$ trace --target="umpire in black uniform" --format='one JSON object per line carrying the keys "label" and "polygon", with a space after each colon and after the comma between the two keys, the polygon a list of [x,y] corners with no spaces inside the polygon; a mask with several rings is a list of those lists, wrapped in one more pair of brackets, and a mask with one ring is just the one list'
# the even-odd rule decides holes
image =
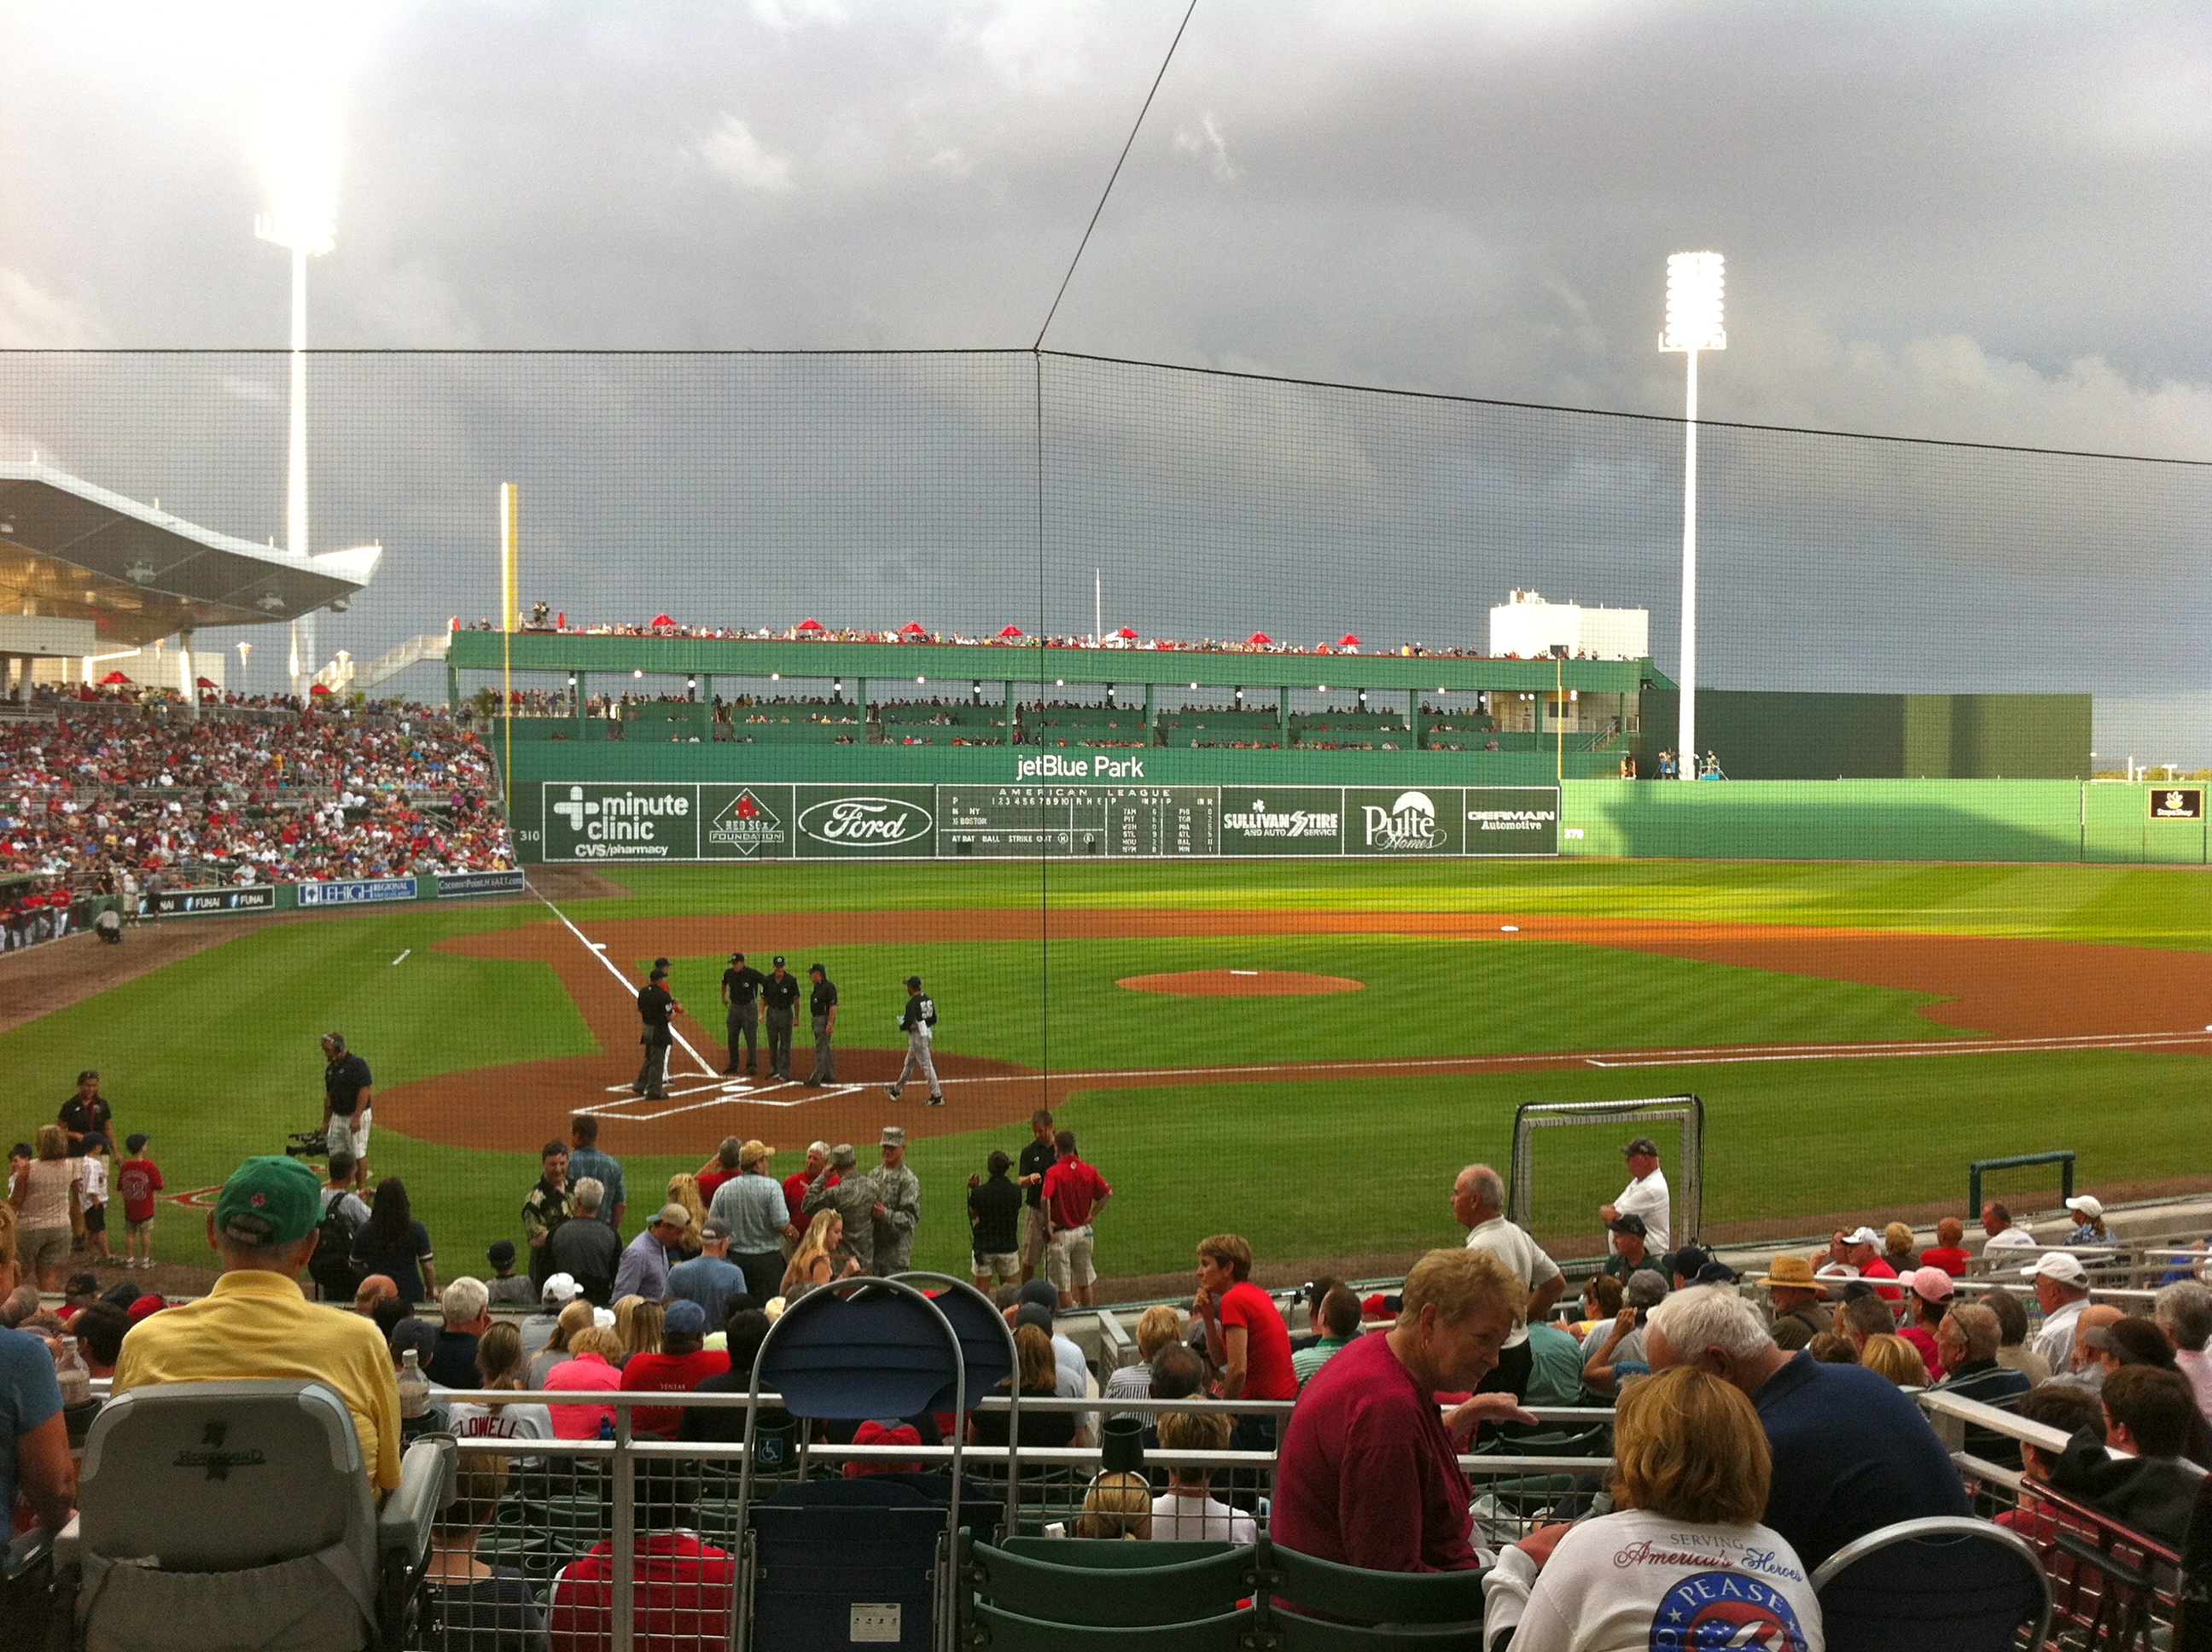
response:
{"label": "umpire in black uniform", "polygon": [[777,955],[773,958],[772,973],[763,980],[759,993],[763,1010],[769,1053],[770,1078],[787,1082],[791,1079],[793,1029],[796,1006],[800,997],[800,982],[787,973],[784,955]]}
{"label": "umpire in black uniform", "polygon": [[647,984],[637,994],[637,1006],[643,1025],[641,1042],[644,1048],[643,1060],[633,1089],[635,1093],[650,1099],[664,1099],[666,1068],[673,1038],[672,1017],[680,1007],[665,985],[668,972],[665,964],[656,963]]}
{"label": "umpire in black uniform", "polygon": [[811,983],[808,1003],[814,1040],[813,1068],[805,1084],[812,1088],[835,1084],[836,1080],[832,1040],[839,1001],[838,988],[827,977],[825,967],[819,963],[809,967],[808,974]]}
{"label": "umpire in black uniform", "polygon": [[733,952],[721,978],[720,996],[726,1008],[726,1030],[729,1064],[722,1070],[726,1075],[738,1072],[738,1047],[741,1039],[745,1047],[744,1072],[753,1075],[757,1068],[758,993],[768,978],[747,964],[743,951]]}

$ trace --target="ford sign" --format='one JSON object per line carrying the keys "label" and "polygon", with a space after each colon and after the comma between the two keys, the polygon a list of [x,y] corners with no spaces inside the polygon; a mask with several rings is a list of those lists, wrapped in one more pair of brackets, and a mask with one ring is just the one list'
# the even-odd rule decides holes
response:
{"label": "ford sign", "polygon": [[846,851],[884,850],[912,844],[930,836],[933,823],[930,810],[917,802],[879,796],[850,795],[816,803],[800,811],[797,819],[801,834],[816,842]]}

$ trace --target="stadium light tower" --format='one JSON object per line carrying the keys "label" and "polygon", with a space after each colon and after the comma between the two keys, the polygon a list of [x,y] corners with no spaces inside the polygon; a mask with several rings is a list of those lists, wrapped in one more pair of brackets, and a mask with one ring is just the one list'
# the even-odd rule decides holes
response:
{"label": "stadium light tower", "polygon": [[[307,263],[309,257],[328,253],[334,246],[334,207],[325,192],[319,199],[307,198],[307,191],[299,191],[292,200],[281,200],[272,211],[256,216],[256,237],[289,249],[291,255],[290,386],[286,508],[287,549],[298,558],[309,556],[306,435]],[[315,621],[312,612],[296,616],[291,623],[289,670],[293,694],[304,697],[316,666]]]}
{"label": "stadium light tower", "polygon": [[1697,775],[1695,701],[1696,689],[1697,559],[1698,357],[1700,351],[1724,349],[1723,254],[1708,251],[1669,255],[1664,328],[1657,346],[1662,352],[1683,352],[1686,357],[1686,441],[1678,741],[1678,774],[1686,780]]}

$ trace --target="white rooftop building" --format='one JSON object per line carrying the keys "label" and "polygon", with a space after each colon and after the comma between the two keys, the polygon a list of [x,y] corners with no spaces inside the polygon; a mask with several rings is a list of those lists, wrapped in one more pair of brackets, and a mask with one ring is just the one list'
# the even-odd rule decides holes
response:
{"label": "white rooftop building", "polygon": [[1512,590],[1508,604],[1492,607],[1487,653],[1496,657],[1544,658],[1558,647],[1570,657],[1608,659],[1637,659],[1649,657],[1649,611],[1641,608],[1586,607],[1577,603],[1548,603],[1536,591]]}

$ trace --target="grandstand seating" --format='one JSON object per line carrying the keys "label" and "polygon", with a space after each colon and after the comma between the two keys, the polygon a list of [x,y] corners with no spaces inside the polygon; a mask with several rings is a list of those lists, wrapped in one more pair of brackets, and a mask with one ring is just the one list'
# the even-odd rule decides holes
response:
{"label": "grandstand seating", "polygon": [[1277,748],[1288,743],[1277,710],[1218,710],[1188,708],[1164,714],[1160,718],[1161,744],[1174,747],[1216,747],[1229,746]]}

